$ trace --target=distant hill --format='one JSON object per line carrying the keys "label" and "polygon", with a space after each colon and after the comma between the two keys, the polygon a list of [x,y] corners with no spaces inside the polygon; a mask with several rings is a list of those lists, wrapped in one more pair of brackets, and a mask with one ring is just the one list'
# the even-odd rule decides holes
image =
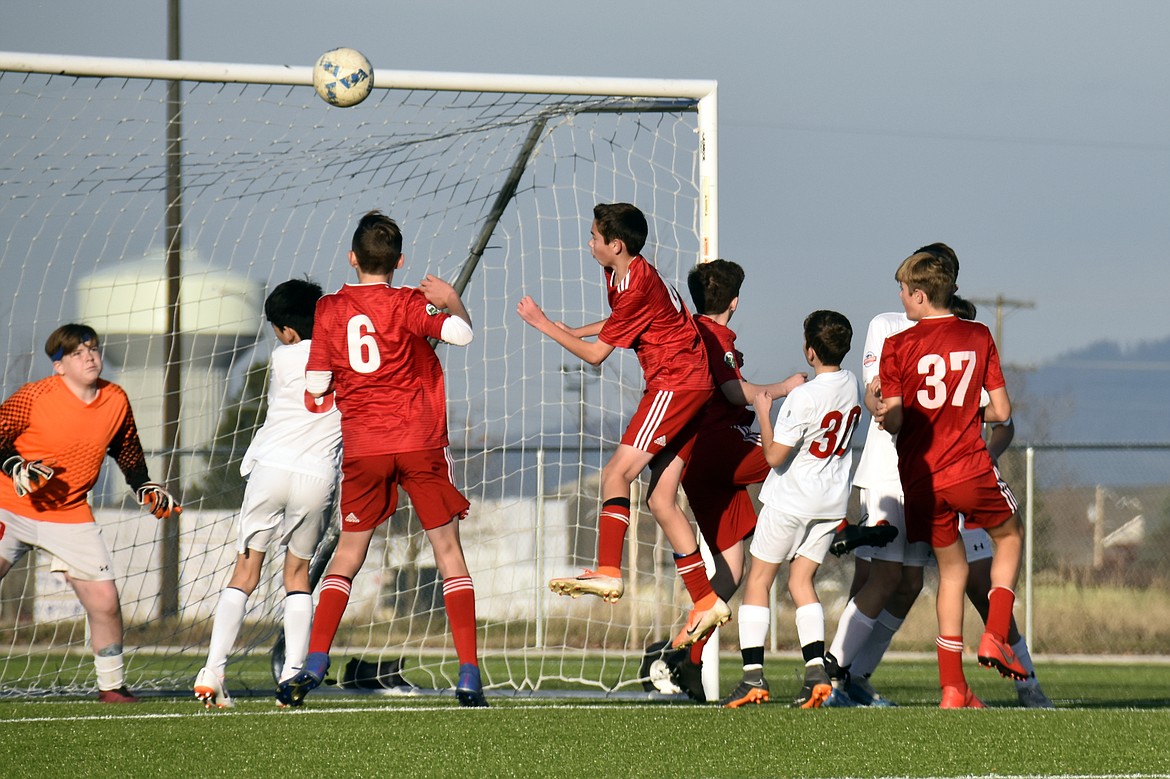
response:
{"label": "distant hill", "polygon": [[1009,386],[1017,409],[1018,439],[1025,441],[1107,443],[1130,442],[1170,442],[1170,338],[1125,348],[1115,342],[1103,341],[1072,351],[1037,369],[1009,371]]}

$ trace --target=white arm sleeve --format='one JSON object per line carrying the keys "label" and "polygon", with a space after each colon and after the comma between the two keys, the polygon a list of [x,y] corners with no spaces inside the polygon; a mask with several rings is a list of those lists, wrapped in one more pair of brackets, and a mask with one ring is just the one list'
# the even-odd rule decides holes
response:
{"label": "white arm sleeve", "polygon": [[305,382],[306,391],[315,396],[319,396],[325,394],[329,389],[332,383],[332,371],[306,371],[305,378]]}
{"label": "white arm sleeve", "polygon": [[470,325],[460,317],[452,315],[443,322],[440,339],[447,343],[458,346],[466,346],[473,340],[474,334]]}

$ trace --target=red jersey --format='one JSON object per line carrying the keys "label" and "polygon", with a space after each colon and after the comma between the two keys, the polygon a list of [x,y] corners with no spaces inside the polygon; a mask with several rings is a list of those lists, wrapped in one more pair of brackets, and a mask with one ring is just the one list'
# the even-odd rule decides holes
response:
{"label": "red jersey", "polygon": [[989,329],[981,323],[944,316],[923,319],[913,327],[888,337],[884,344],[879,368],[882,394],[887,397],[902,397],[903,421],[896,439],[899,472],[904,491],[908,493],[917,486],[939,489],[973,478],[994,467],[981,435],[980,389],[994,390],[1005,386],[997,350]]}
{"label": "red jersey", "polygon": [[696,326],[678,294],[643,257],[637,256],[631,263],[625,278],[615,281],[612,269],[604,269],[611,313],[599,335],[600,340],[614,347],[633,349],[642,367],[648,391],[665,390],[710,389],[712,385],[705,352]]}
{"label": "red jersey", "polygon": [[96,482],[106,454],[113,457],[132,488],[136,489],[149,480],[147,465],[127,396],[119,385],[98,379],[98,396],[89,403],[82,401],[65,384],[61,377],[55,375],[23,386],[0,406],[0,461],[17,454],[27,461],[42,460],[54,470],[54,476],[40,489],[23,497],[17,497],[10,478],[0,473],[0,508],[30,519],[63,523],[82,523],[95,521],[86,498]]}
{"label": "red jersey", "polygon": [[701,337],[706,352],[709,369],[714,381],[715,392],[703,410],[702,429],[710,429],[753,425],[755,413],[745,406],[740,406],[729,401],[720,388],[727,382],[742,380],[743,355],[735,347],[736,334],[728,327],[702,315],[695,314],[693,318]]}
{"label": "red jersey", "polygon": [[343,457],[350,458],[442,448],[448,446],[445,387],[442,368],[428,338],[440,338],[443,323],[450,315],[437,310],[417,288],[372,284],[347,284],[336,293],[323,296],[317,303],[307,371],[331,371],[337,406],[341,413]]}

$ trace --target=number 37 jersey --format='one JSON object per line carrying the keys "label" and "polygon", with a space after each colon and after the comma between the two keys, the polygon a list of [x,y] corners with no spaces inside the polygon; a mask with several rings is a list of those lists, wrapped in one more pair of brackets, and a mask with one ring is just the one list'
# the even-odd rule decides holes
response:
{"label": "number 37 jersey", "polygon": [[886,339],[880,364],[881,385],[883,397],[900,397],[903,405],[903,421],[896,439],[901,480],[905,493],[917,488],[939,489],[974,478],[993,466],[981,435],[981,388],[991,391],[1005,386],[997,350],[987,325],[950,316],[922,319],[917,325]]}
{"label": "number 37 jersey", "polygon": [[445,388],[442,366],[427,338],[439,338],[448,314],[438,311],[416,288],[374,284],[346,284],[338,292],[324,296],[317,302],[310,356],[305,370],[332,372],[337,407],[340,411],[344,458],[400,453],[447,447],[448,441]]}
{"label": "number 37 jersey", "polygon": [[760,500],[766,505],[796,517],[807,519],[832,519],[845,517],[851,488],[850,473],[852,462],[851,438],[861,419],[858,380],[852,372],[842,369],[817,374],[808,382],[792,390],[781,406],[774,425],[774,440],[795,449],[784,465],[769,472],[760,493]]}

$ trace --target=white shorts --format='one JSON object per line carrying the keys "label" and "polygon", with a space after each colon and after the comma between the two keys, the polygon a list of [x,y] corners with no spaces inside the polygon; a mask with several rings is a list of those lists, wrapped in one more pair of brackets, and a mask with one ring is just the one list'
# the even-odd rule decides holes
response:
{"label": "white shorts", "polygon": [[986,559],[993,558],[994,546],[987,531],[981,528],[965,528],[964,515],[960,514],[959,517],[961,538],[965,546],[967,562],[970,563]]}
{"label": "white shorts", "polygon": [[311,559],[333,513],[336,491],[336,481],[257,464],[249,475],[240,513],[237,550],[241,555],[248,549],[265,552],[275,537],[292,554],[301,559]]}
{"label": "white shorts", "polygon": [[765,504],[760,513],[750,548],[750,555],[766,562],[777,564],[790,561],[799,555],[819,564],[823,562],[842,519],[809,519],[794,517]]}
{"label": "white shorts", "polygon": [[894,562],[913,567],[923,567],[934,557],[929,543],[922,542],[907,543],[903,498],[900,484],[895,483],[882,488],[859,488],[860,505],[863,525],[874,525],[884,521],[898,529],[898,535],[884,547],[859,547],[854,550],[854,555],[861,559]]}
{"label": "white shorts", "polygon": [[[994,544],[986,530],[979,528],[964,528],[963,514],[959,514],[960,536],[965,548],[967,563],[972,563],[992,558],[994,553]],[[932,555],[930,565],[937,565]]]}
{"label": "white shorts", "polygon": [[30,519],[0,509],[0,521],[6,526],[4,535],[0,542],[0,557],[14,565],[35,547],[51,554],[50,571],[68,573],[70,577],[85,581],[110,581],[115,579],[113,560],[95,523],[57,523]]}

